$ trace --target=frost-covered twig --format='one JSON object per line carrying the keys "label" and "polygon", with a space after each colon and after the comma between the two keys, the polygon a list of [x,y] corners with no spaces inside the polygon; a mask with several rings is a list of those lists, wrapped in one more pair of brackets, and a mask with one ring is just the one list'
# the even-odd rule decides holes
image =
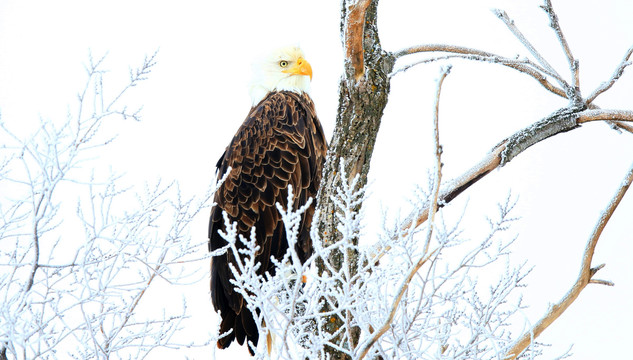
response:
{"label": "frost-covered twig", "polygon": [[594,90],[586,99],[586,103],[590,104],[600,95],[611,88],[620,78],[626,68],[633,63],[629,60],[633,52],[633,46],[627,50],[621,62],[612,75],[607,81],[601,83],[599,87]]}
{"label": "frost-covered twig", "polygon": [[[3,243],[0,260],[0,353],[16,359],[72,357],[81,358],[106,358],[114,355],[141,359],[155,348],[180,346],[176,334],[187,315],[186,303],[169,309],[148,309],[150,302],[144,301],[154,289],[192,281],[199,272],[183,265],[196,260],[195,252],[205,244],[191,242],[188,227],[201,210],[209,207],[214,187],[201,197],[185,198],[175,183],[164,184],[160,181],[141,190],[120,187],[121,176],[105,174],[92,162],[94,151],[109,145],[114,137],[108,135],[108,125],[129,117],[138,118],[138,112],[129,113],[124,102],[129,91],[145,79],[155,62],[155,55],[147,57],[139,69],[131,72],[131,80],[110,98],[104,95],[105,57],[88,60],[86,87],[79,93],[77,109],[64,122],[43,119],[38,129],[27,137],[18,136],[2,123],[3,145],[0,149],[0,187],[10,193],[3,192],[0,226],[0,239]],[[204,345],[209,341],[205,339],[188,340],[188,346]]]}
{"label": "frost-covered twig", "polygon": [[[433,188],[430,194],[430,199],[426,202],[431,204],[430,210],[431,212],[429,225],[421,257],[411,268],[407,275],[402,281],[396,294],[387,317],[382,325],[364,342],[361,345],[357,358],[361,359],[365,357],[380,338],[391,328],[396,312],[401,305],[406,307],[406,301],[403,305],[403,297],[409,286],[413,278],[424,265],[443,248],[446,242],[440,242],[439,246],[429,253],[429,248],[437,205],[439,189],[439,185],[441,178],[441,146],[439,143],[439,127],[438,123],[439,115],[439,100],[443,81],[450,71],[450,67],[442,70],[438,83],[435,101],[434,122],[434,145],[436,162],[435,177],[433,183]],[[514,288],[519,281],[517,271],[512,274],[514,280],[509,283],[499,284],[498,288],[504,292],[499,299],[504,299],[509,295],[509,291]],[[502,207],[502,218],[506,217],[514,206],[507,201],[505,207]],[[479,252],[478,250],[465,257],[463,264],[469,264],[471,260],[474,260]],[[493,235],[497,229],[503,229],[504,225],[493,225]],[[420,306],[425,298],[421,297],[418,302],[417,311],[422,309]],[[479,338],[480,334],[476,333],[475,337],[470,340],[470,344],[475,343],[475,339]],[[485,323],[490,322],[490,318],[483,318]],[[459,266],[455,271],[456,274],[463,267]],[[492,316],[494,311],[487,312],[488,316]],[[447,279],[453,278],[454,274],[445,278]],[[444,346],[442,352],[447,351]],[[482,245],[482,249],[487,247]],[[495,290],[491,293],[495,294]]]}
{"label": "frost-covered twig", "polygon": [[[323,246],[317,232],[313,230],[314,255],[303,264],[297,261],[294,246],[290,245],[284,258],[277,260],[271,259],[277,268],[274,275],[257,275],[258,264],[252,261],[257,250],[254,238],[240,239],[229,223],[224,238],[231,244],[228,250],[244,258],[233,270],[236,290],[243,295],[249,309],[254,315],[261,335],[272,339],[270,356],[264,341],[255,351],[255,357],[261,359],[270,357],[288,359],[300,358],[327,359],[331,349],[354,359],[370,356],[426,358],[436,350],[454,354],[456,359],[467,359],[476,351],[490,355],[494,349],[503,349],[508,341],[504,328],[520,303],[509,305],[507,299],[519,285],[525,273],[520,269],[508,269],[491,287],[490,296],[477,296],[476,272],[506,256],[509,244],[498,237],[514,219],[509,215],[515,203],[508,200],[500,206],[499,217],[491,221],[490,235],[461,252],[460,230],[455,226],[447,229],[441,220],[434,226],[432,251],[423,255],[418,236],[427,237],[423,232],[399,232],[403,235],[394,240],[388,234],[381,238],[381,249],[387,243],[391,246],[379,263],[375,263],[375,246],[361,246],[354,241],[360,234],[362,214],[358,206],[365,197],[365,189],[357,189],[354,180],[335,191],[337,208],[343,241]],[[359,254],[357,265],[344,255],[343,267],[338,268],[324,260],[326,271],[320,274],[313,268],[317,259],[328,259],[333,252],[345,253],[355,251]],[[290,197],[287,208],[279,208],[288,231],[289,245],[294,243],[292,228],[300,217],[302,209],[294,210]],[[362,335],[357,346],[350,342],[356,331]],[[463,344],[460,334],[468,332],[468,341]],[[457,250],[461,255],[443,253]],[[324,312],[324,302],[329,305]],[[241,246],[233,246],[237,240]]]}
{"label": "frost-covered twig", "polygon": [[[515,59],[484,51],[472,48],[452,45],[440,44],[429,44],[427,45],[420,45],[411,47],[395,52],[394,55],[397,58],[412,54],[424,52],[447,52],[455,54],[454,57],[470,60],[500,64],[516,70],[533,78],[541,84],[547,90],[563,98],[568,98],[565,91],[549,82],[547,75],[553,76],[546,69],[528,59]],[[395,70],[389,76],[393,76],[400,72],[406,71],[411,67],[420,64],[441,60],[448,57],[432,57],[434,58],[422,60]]]}
{"label": "frost-covered twig", "polygon": [[[365,321],[371,317],[371,326],[365,325],[370,334],[361,344],[357,354],[387,353],[389,358],[431,358],[443,356],[459,359],[471,358],[476,353],[482,358],[485,353],[493,356],[495,348],[502,349],[509,340],[505,334],[502,341],[500,337],[504,324],[520,305],[503,310],[507,305],[507,298],[524,277],[520,269],[508,270],[508,275],[499,281],[487,301],[475,296],[476,283],[471,272],[482,267],[488,266],[507,253],[507,244],[493,246],[496,234],[507,229],[507,224],[514,220],[508,216],[514,203],[508,202],[500,208],[500,219],[491,222],[491,233],[484,241],[459,258],[453,255],[441,254],[460,243],[458,239],[459,233],[455,228],[449,231],[439,227],[437,233],[438,247],[430,257],[421,259],[423,263],[418,269],[419,262],[410,256],[409,244],[416,244],[407,237],[389,240],[393,246],[388,255],[388,261],[375,268],[367,282],[371,284],[376,281],[373,277],[392,279],[395,270],[401,277],[398,284],[407,284],[406,290],[399,286],[394,289],[389,286],[385,293],[390,301],[386,307],[381,307],[380,315],[372,313],[361,318]],[[473,331],[470,340],[464,344],[456,334],[461,332],[461,320],[470,312],[463,309],[470,307],[484,311],[485,317],[473,314],[470,320],[482,325],[464,324]],[[411,262],[390,264],[393,259],[401,259],[405,253]],[[388,324],[387,331],[383,335],[384,324]],[[367,346],[371,342],[374,346],[368,351]],[[463,294],[473,294],[471,299]],[[456,261],[445,261],[445,257]],[[377,325],[375,318],[381,319]],[[469,281],[473,285],[465,286]],[[437,320],[443,325],[438,326]]]}
{"label": "frost-covered twig", "polygon": [[445,79],[450,72],[451,66],[449,65],[441,70],[440,78],[438,79],[434,105],[433,128],[433,143],[435,163],[435,177],[433,183],[433,188],[430,200],[430,211],[427,234],[426,240],[423,247],[423,253],[426,254],[428,252],[431,240],[435,218],[438,207],[439,194],[442,177],[442,161],[441,156],[443,151],[439,139],[439,106],[442,86]]}
{"label": "frost-covered twig", "polygon": [[545,0],[544,3],[541,7],[547,14],[550,20],[550,27],[554,30],[566,56],[571,72],[571,77],[573,80],[573,93],[575,96],[575,101],[580,101],[580,95],[579,62],[575,59],[559,24],[558,17],[553,8],[550,0]]}
{"label": "frost-covered twig", "polygon": [[498,9],[494,9],[493,11],[498,18],[502,21],[515,36],[546,70],[550,74],[556,79],[563,88],[568,90],[570,87],[568,83],[564,79],[549,63],[530,42],[522,33],[518,28],[514,22],[507,14],[505,11]]}
{"label": "frost-covered twig", "polygon": [[362,346],[357,359],[362,359],[367,355],[371,348],[380,338],[383,335],[388,331],[395,316],[399,306],[402,302],[402,298],[412,279],[420,269],[431,257],[435,255],[439,248],[437,248],[426,254],[420,259],[411,270],[400,286],[389,313],[384,323],[377,331],[373,333],[370,339],[364,344]]}

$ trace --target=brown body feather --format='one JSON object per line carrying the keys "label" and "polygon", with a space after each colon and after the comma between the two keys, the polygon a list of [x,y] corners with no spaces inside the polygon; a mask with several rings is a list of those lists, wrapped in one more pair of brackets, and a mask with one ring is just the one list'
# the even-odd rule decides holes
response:
{"label": "brown body feather", "polygon": [[[256,260],[262,264],[257,273],[275,273],[275,268],[269,257],[282,258],[288,248],[284,224],[275,205],[278,201],[286,209],[288,192],[288,185],[292,185],[295,209],[305,204],[308,198],[315,199],[319,186],[322,169],[326,154],[326,141],[313,104],[308,95],[285,91],[269,93],[258,105],[254,106],[218,162],[218,177],[222,177],[229,167],[233,168],[227,179],[217,191],[214,200],[217,205],[212,208],[209,229],[209,250],[215,250],[226,245],[226,241],[218,234],[218,230],[224,230],[222,211],[226,211],[230,220],[237,223],[238,233],[249,238],[251,229],[255,225],[257,242],[260,247]],[[257,326],[241,295],[235,291],[230,281],[233,277],[228,263],[236,264],[232,252],[211,259],[211,295],[215,310],[221,312],[222,321],[220,327],[222,333],[232,329],[232,333],[218,341],[218,348],[227,348],[235,338],[242,345],[245,339],[257,345],[258,337]],[[302,262],[306,261],[313,251],[309,234],[314,208],[314,204],[304,213],[300,227],[296,249]]]}

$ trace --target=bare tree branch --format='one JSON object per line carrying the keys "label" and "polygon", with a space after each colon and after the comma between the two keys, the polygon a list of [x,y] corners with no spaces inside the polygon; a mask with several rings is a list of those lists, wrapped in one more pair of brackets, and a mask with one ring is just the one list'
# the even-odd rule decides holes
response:
{"label": "bare tree branch", "polygon": [[447,52],[459,54],[472,55],[478,55],[484,57],[497,57],[498,55],[488,52],[472,48],[465,47],[452,45],[442,44],[424,44],[410,47],[394,52],[393,55],[396,59],[398,59],[404,56],[413,54],[417,53],[430,52]]}
{"label": "bare tree branch", "polygon": [[570,89],[569,85],[564,79],[547,61],[536,49],[522,33],[515,24],[513,19],[512,21],[505,11],[497,9],[493,10],[499,19],[503,21],[508,28],[526,48],[549,73],[554,75],[552,76],[559,82],[562,87],[566,89]]}
{"label": "bare tree branch", "polygon": [[633,46],[627,50],[623,59],[613,74],[608,81],[604,82],[587,97],[586,102],[588,104],[590,104],[600,95],[611,88],[622,75],[625,69],[633,63],[629,59],[633,53]]}
{"label": "bare tree branch", "polygon": [[570,48],[564,35],[561,29],[559,24],[558,17],[553,8],[550,0],[545,0],[544,5],[540,7],[545,11],[550,19],[550,26],[554,30],[561,45],[568,61],[570,67],[571,73],[571,77],[574,81],[574,93],[577,94],[578,99],[575,100],[580,101],[579,89],[580,85],[579,74],[579,64],[577,60],[575,60]]}
{"label": "bare tree branch", "polygon": [[589,109],[578,113],[577,123],[581,124],[586,122],[602,120],[609,121],[620,121],[633,122],[633,110],[623,110],[601,109]]}
{"label": "bare tree branch", "polygon": [[448,66],[443,68],[438,81],[435,99],[433,122],[433,138],[435,153],[435,176],[433,188],[431,196],[430,219],[431,220],[428,224],[428,229],[425,243],[423,249],[423,253],[426,254],[429,248],[431,240],[435,217],[438,207],[438,199],[442,175],[442,162],[441,158],[442,152],[442,147],[439,140],[439,107],[441,91],[443,83],[446,77],[450,72],[452,66]]}
{"label": "bare tree branch", "polygon": [[[630,64],[629,59],[633,51],[633,47],[628,50],[620,65],[610,79],[593,92],[584,102],[580,99],[578,62],[574,58],[560,26],[550,0],[545,0],[543,7],[550,19],[550,25],[554,30],[568,60],[574,81],[574,88],[570,86],[533,46],[515,25],[513,20],[502,10],[494,10],[494,12],[529,51],[542,65],[535,64],[528,60],[511,59],[488,52],[466,47],[440,44],[419,45],[403,49],[393,53],[395,60],[410,54],[429,52],[447,52],[457,55],[425,59],[396,70],[390,76],[394,75],[418,64],[456,57],[471,60],[497,63],[514,69],[532,77],[548,90],[556,95],[574,100],[568,108],[561,109],[551,115],[516,133],[499,144],[481,161],[445,188],[440,195],[439,206],[447,203],[498,166],[502,166],[529,147],[543,140],[559,133],[571,130],[588,121],[607,120],[616,128],[622,129],[633,133],[633,127],[622,122],[633,120],[633,111],[623,110],[602,110],[591,103],[598,95],[607,90],[620,78],[625,68]],[[410,215],[403,229],[414,229],[428,219],[429,206],[421,212]],[[553,85],[547,80],[547,76],[551,76],[563,86],[564,90]]]}
{"label": "bare tree branch", "polygon": [[[633,121],[633,111],[627,110],[612,110],[594,109],[581,111],[578,109],[564,108],[541,120],[517,132],[501,142],[477,164],[446,186],[442,191],[437,204],[443,206],[498,167],[504,165],[531,146],[557,134],[571,130],[586,122],[601,120]],[[427,221],[429,213],[428,207],[421,212],[410,214],[403,229],[415,228]]]}
{"label": "bare tree branch", "polygon": [[[394,53],[394,58],[400,58],[406,55],[427,52],[445,52],[458,54],[456,57],[462,58],[468,60],[480,61],[500,64],[516,70],[533,78],[543,86],[547,90],[563,98],[567,98],[566,92],[560,88],[554,85],[547,79],[547,75],[554,77],[554,74],[549,73],[546,69],[528,59],[519,60],[506,57],[496,54],[471,48],[451,45],[439,44],[428,44],[426,45],[419,45],[400,50]],[[400,72],[408,70],[411,67],[420,64],[433,61],[442,60],[441,56],[424,60],[408,65],[393,72],[390,76],[393,76]]]}
{"label": "bare tree branch", "polygon": [[616,129],[620,130],[624,130],[628,132],[633,134],[633,126],[624,123],[619,121],[613,121],[613,125],[614,125]]}
{"label": "bare tree branch", "polygon": [[586,246],[583,256],[582,263],[578,279],[561,301],[551,307],[541,320],[537,323],[516,342],[506,354],[504,358],[514,360],[550,325],[577,299],[583,289],[590,283],[594,283],[606,285],[614,285],[610,282],[602,280],[592,279],[596,272],[605,266],[603,264],[591,269],[591,263],[597,243],[610,218],[620,203],[633,181],[633,165],[629,170],[614,197],[600,217]]}

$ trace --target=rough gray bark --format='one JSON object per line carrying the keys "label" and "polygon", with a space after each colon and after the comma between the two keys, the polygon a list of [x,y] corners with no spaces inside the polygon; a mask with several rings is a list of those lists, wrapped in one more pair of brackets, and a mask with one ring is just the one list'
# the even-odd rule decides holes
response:
{"label": "rough gray bark", "polygon": [[[339,85],[339,104],[335,130],[331,141],[321,183],[319,201],[317,207],[319,211],[318,226],[324,245],[329,245],[340,241],[340,233],[336,230],[338,223],[332,198],[335,189],[344,181],[348,181],[360,175],[359,186],[365,186],[376,139],[389,91],[389,74],[392,70],[395,58],[383,50],[380,44],[377,28],[377,0],[342,1],[341,30],[346,53],[345,70]],[[337,316],[327,321],[326,330],[332,333],[342,326],[344,320]],[[340,251],[334,253],[328,260],[337,271],[343,265],[343,255]],[[346,355],[332,348],[326,348],[332,359],[345,359]],[[359,330],[355,328],[352,332],[352,344],[342,345],[349,349],[355,347],[358,341]],[[358,254],[349,254],[351,275],[355,272]],[[342,179],[339,173],[342,161],[347,178]],[[326,271],[324,265],[319,263],[319,273]],[[324,311],[331,310],[331,305],[326,303]],[[353,239],[353,244],[357,245],[358,239]]]}
{"label": "rough gray bark", "polygon": [[[324,238],[326,244],[336,241],[336,220],[331,216],[334,206],[330,199],[336,186],[343,180],[348,181],[359,175],[361,179],[360,187],[365,185],[376,138],[387,99],[389,90],[389,80],[388,75],[393,65],[393,57],[381,49],[375,26],[376,17],[375,11],[377,1],[373,1],[367,12],[367,21],[365,31],[365,72],[359,80],[355,79],[354,65],[347,61],[345,73],[339,84],[339,105],[334,134],[329,146],[328,157],[324,169],[324,177],[321,183],[320,196],[318,207],[321,211],[319,222],[319,229]],[[343,160],[347,179],[341,179],[338,173],[341,164]]]}

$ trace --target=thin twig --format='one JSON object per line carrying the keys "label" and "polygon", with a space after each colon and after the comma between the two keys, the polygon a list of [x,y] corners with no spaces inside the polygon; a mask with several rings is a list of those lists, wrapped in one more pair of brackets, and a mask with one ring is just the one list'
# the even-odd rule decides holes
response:
{"label": "thin twig", "polygon": [[376,332],[372,333],[372,337],[364,344],[359,354],[358,359],[361,360],[366,356],[373,345],[379,340],[382,335],[388,331],[404,294],[408,287],[408,286],[412,279],[418,271],[439,249],[438,247],[429,253],[421,257],[404,280],[392,304],[391,310],[383,325]]}
{"label": "thin twig", "polygon": [[[452,56],[469,60],[480,61],[495,63],[514,69],[531,77],[537,81],[547,90],[563,98],[567,98],[567,93],[562,89],[557,87],[547,80],[547,76],[555,77],[557,75],[550,72],[546,69],[528,59],[522,60],[513,59],[496,54],[476,49],[458,46],[441,44],[428,44],[424,45],[419,45],[403,49],[394,53],[394,57],[397,58],[417,53],[430,52],[447,52],[459,55]],[[436,58],[426,59],[406,66],[391,73],[390,77],[407,70],[411,67],[420,64],[440,60],[445,58],[438,57]]]}
{"label": "thin twig", "polygon": [[537,323],[518,340],[507,353],[504,359],[514,360],[550,325],[575,301],[583,289],[590,283],[595,283],[607,285],[613,285],[613,283],[602,280],[592,280],[593,275],[604,266],[603,264],[591,269],[591,263],[597,243],[603,230],[625,194],[633,182],[633,165],[629,170],[614,197],[600,217],[586,246],[578,279],[569,291],[561,301],[551,307],[541,320]]}
{"label": "thin twig", "polygon": [[[493,151],[489,153],[477,164],[465,172],[459,177],[453,181],[440,192],[438,203],[444,204],[449,202],[475,183],[500,165],[501,159],[501,154],[506,148],[507,140],[496,147]],[[416,228],[428,220],[429,214],[429,208],[427,207],[421,212],[413,214],[407,220],[402,228],[410,231]]]}
{"label": "thin twig", "polygon": [[394,300],[388,317],[379,330],[373,333],[371,338],[363,347],[358,358],[359,360],[365,357],[371,348],[378,340],[389,329],[404,294],[413,277],[418,271],[440,248],[435,249],[429,253],[429,248],[433,230],[433,220],[438,207],[438,203],[439,191],[442,174],[442,164],[441,160],[442,148],[439,142],[439,102],[443,83],[447,75],[449,74],[452,67],[450,65],[442,69],[438,82],[435,101],[433,125],[434,131],[434,145],[436,164],[436,170],[435,179],[432,197],[433,195],[430,217],[432,221],[429,224],[426,241],[421,257],[412,269],[400,287],[398,294]]}
{"label": "thin twig", "polygon": [[510,19],[506,12],[502,10],[496,9],[492,11],[501,19],[508,28],[526,48],[537,60],[546,69],[551,73],[554,74],[554,78],[558,81],[563,88],[568,89],[571,87],[556,71],[538,51],[534,47],[527,39],[517,27],[512,19]]}
{"label": "thin twig", "polygon": [[613,121],[612,124],[619,130],[624,130],[628,132],[633,134],[633,126],[623,123],[619,121]]}
{"label": "thin twig", "polygon": [[[570,67],[572,79],[574,80],[574,86],[575,94],[579,94],[580,83],[579,78],[579,64],[577,60],[575,60],[567,41],[561,29],[559,24],[558,17],[553,8],[550,0],[545,0],[544,5],[540,7],[545,11],[550,19],[550,27],[554,30],[561,45],[568,61]],[[579,101],[579,96],[577,96],[577,97]]]}
{"label": "thin twig", "polygon": [[434,223],[434,219],[438,206],[438,200],[442,174],[442,163],[441,159],[442,151],[442,147],[439,142],[439,105],[442,86],[446,76],[450,73],[451,67],[450,65],[442,70],[438,81],[434,107],[433,130],[434,134],[433,138],[436,164],[435,165],[436,170],[432,195],[430,211],[428,226],[427,236],[423,250],[423,254],[427,253],[430,245]]}
{"label": "thin twig", "polygon": [[632,63],[629,59],[633,53],[633,46],[627,50],[623,59],[613,74],[608,81],[603,83],[587,97],[586,102],[588,104],[590,104],[600,95],[611,88],[615,83],[622,75],[626,67],[630,66]]}

